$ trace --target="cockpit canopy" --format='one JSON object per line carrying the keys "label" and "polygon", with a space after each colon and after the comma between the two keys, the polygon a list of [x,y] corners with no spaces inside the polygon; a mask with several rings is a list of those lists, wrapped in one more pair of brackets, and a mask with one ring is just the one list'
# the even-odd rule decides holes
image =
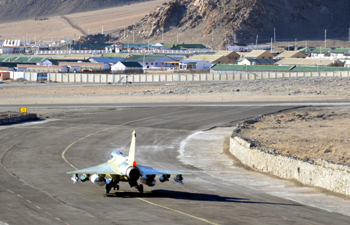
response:
{"label": "cockpit canopy", "polygon": [[124,157],[123,153],[121,151],[117,150],[116,150],[112,152],[111,155],[111,159],[115,157],[120,157],[120,156]]}

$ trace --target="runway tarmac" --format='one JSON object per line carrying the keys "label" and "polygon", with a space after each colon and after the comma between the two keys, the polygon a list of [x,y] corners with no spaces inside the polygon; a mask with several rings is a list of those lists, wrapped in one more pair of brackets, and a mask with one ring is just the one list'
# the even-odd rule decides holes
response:
{"label": "runway tarmac", "polygon": [[[234,126],[243,119],[290,108],[295,106],[265,106],[261,105],[237,106],[171,105],[164,107],[160,105],[150,106],[144,104],[138,107],[119,106],[98,114],[83,114],[77,117],[41,123],[10,126],[0,130],[0,155],[1,159],[0,178],[0,223],[13,224],[168,224],[349,224],[350,217],[309,206],[290,200],[246,187],[240,183],[212,177],[201,167],[184,163],[178,160],[180,145],[189,135],[218,126]],[[120,190],[108,195],[104,195],[104,188],[95,185],[90,182],[73,184],[66,172],[96,165],[108,161],[111,151],[118,149],[127,154],[132,130],[137,132],[137,148],[136,157],[138,164],[188,172],[194,175],[185,177],[184,185],[178,185],[173,181],[162,183],[158,181],[155,187],[145,187],[145,194],[139,194],[135,188],[130,188],[127,183],[121,183]],[[217,161],[217,171],[226,166]],[[196,157],[201,158],[201,154],[196,153]],[[213,157],[211,161],[219,160]]]}

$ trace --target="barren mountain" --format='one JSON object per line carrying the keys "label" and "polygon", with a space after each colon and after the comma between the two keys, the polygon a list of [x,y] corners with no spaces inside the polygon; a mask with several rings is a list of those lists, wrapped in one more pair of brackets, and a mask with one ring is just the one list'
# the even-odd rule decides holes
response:
{"label": "barren mountain", "polygon": [[48,17],[60,15],[64,15],[72,13],[89,11],[94,10],[117,6],[130,4],[138,2],[149,1],[147,0],[0,0],[0,19],[1,23],[5,22],[9,22],[36,18],[41,19]]}
{"label": "barren mountain", "polygon": [[[350,0],[173,0],[156,8],[134,26],[128,28],[128,37],[131,37],[133,28],[139,39],[148,39],[151,41],[162,41],[162,34],[165,42],[177,42],[177,33],[179,37],[179,42],[202,42],[207,44],[218,43],[222,46],[234,41],[235,36],[237,41],[246,42],[255,42],[257,35],[259,42],[269,42],[274,36],[274,28],[275,28],[277,41],[294,41],[295,39],[320,40],[324,39],[325,31],[327,28],[327,38],[348,40],[350,21]],[[114,34],[115,40],[117,40],[124,35],[124,31]]]}

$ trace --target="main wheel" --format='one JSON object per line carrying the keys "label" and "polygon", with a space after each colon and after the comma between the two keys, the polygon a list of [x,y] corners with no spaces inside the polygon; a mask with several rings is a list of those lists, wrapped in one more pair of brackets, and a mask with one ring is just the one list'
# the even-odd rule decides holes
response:
{"label": "main wheel", "polygon": [[143,193],[143,185],[141,183],[138,187],[139,192],[142,193]]}
{"label": "main wheel", "polygon": [[111,189],[111,185],[110,184],[106,184],[105,191],[107,195],[109,193]]}

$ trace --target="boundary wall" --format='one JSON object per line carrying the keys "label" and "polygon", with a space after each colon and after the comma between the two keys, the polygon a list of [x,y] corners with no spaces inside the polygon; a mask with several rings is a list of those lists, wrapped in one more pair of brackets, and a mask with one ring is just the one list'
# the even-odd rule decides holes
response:
{"label": "boundary wall", "polygon": [[233,135],[230,139],[230,152],[244,164],[256,170],[274,175],[286,179],[294,179],[304,184],[319,187],[350,196],[350,167],[331,163],[320,159],[314,162],[307,161],[303,161],[295,157],[278,154],[260,149],[256,147],[252,147],[251,143],[237,136]]}
{"label": "boundary wall", "polygon": [[[316,77],[350,77],[350,71],[304,72],[248,72],[236,71],[233,73],[221,73],[195,74],[137,74],[133,75],[127,74],[112,74],[70,73],[47,73],[47,79],[52,82],[73,83],[106,83],[110,82],[112,83],[129,81],[134,83],[161,82],[174,82],[181,81],[179,82],[190,81],[224,81],[247,80],[275,79],[280,78]],[[20,79],[31,81],[38,81],[38,73],[24,72],[16,72],[10,71],[11,78],[15,80]]]}

